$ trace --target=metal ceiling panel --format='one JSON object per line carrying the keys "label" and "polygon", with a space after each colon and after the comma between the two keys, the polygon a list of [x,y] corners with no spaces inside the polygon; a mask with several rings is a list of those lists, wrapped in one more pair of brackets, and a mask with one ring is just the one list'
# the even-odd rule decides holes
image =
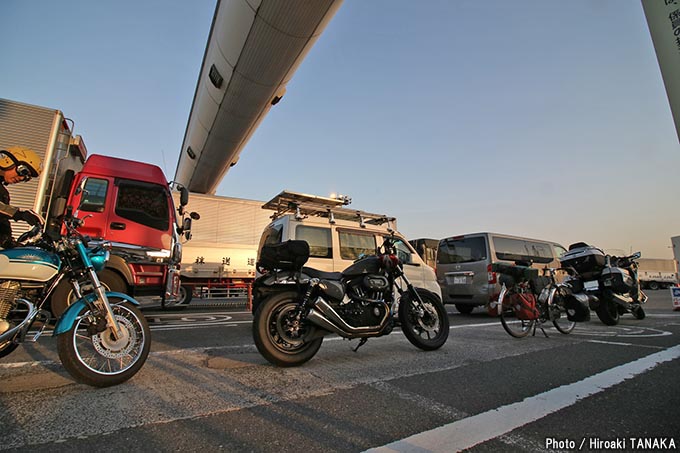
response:
{"label": "metal ceiling panel", "polygon": [[317,38],[340,6],[342,0],[220,0],[217,5],[187,128],[174,179],[194,193],[213,193],[230,167],[236,163],[243,147],[271,107],[285,92],[285,86]]}

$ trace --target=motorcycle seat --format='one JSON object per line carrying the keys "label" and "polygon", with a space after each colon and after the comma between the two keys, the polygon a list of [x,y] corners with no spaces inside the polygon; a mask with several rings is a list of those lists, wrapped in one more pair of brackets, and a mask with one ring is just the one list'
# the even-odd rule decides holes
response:
{"label": "motorcycle seat", "polygon": [[341,280],[342,274],[341,272],[327,272],[308,267],[303,267],[301,272],[313,278],[316,278],[326,280]]}

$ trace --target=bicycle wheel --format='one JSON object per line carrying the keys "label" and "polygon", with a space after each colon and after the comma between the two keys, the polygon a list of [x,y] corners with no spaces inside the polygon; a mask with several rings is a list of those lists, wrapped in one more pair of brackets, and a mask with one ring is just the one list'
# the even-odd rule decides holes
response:
{"label": "bicycle wheel", "polygon": [[566,311],[561,308],[554,307],[553,311],[554,315],[552,321],[556,329],[563,334],[568,334],[572,332],[575,328],[576,322],[570,321],[567,317]]}
{"label": "bicycle wheel", "polygon": [[558,331],[563,334],[570,334],[574,329],[577,322],[569,320],[565,306],[565,303],[558,290],[554,295],[548,306],[550,319],[552,320],[553,324]]}
{"label": "bicycle wheel", "polygon": [[502,308],[500,315],[501,323],[506,332],[510,335],[516,338],[521,338],[527,336],[534,326],[535,320],[523,320],[515,318],[515,308],[509,302],[508,294],[498,301]]}

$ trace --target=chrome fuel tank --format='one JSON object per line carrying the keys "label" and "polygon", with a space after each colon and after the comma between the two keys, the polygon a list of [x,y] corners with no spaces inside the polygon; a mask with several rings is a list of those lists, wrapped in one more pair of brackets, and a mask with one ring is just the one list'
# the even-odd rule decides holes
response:
{"label": "chrome fuel tank", "polygon": [[57,255],[38,248],[28,247],[21,247],[12,249],[0,250],[0,279],[23,280],[45,282],[49,280],[55,276],[59,270],[61,262]]}

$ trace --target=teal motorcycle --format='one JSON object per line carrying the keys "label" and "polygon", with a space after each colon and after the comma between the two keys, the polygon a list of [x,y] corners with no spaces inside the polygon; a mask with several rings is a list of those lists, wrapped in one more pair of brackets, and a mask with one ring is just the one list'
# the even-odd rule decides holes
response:
{"label": "teal motorcycle", "polygon": [[[53,334],[56,338],[58,355],[64,367],[76,381],[96,387],[105,387],[119,384],[133,377],[145,363],[150,349],[150,331],[147,321],[138,308],[139,303],[126,294],[106,291],[95,273],[103,268],[109,257],[108,243],[94,241],[80,234],[77,229],[84,222],[69,213],[65,214],[63,234],[57,237],[43,232],[43,225],[36,225],[17,239],[18,247],[0,251],[0,358],[9,355],[24,341],[36,341],[48,327],[53,327]],[[50,298],[58,284],[64,280],[69,282],[77,299],[58,319],[54,319],[48,308]]]}

